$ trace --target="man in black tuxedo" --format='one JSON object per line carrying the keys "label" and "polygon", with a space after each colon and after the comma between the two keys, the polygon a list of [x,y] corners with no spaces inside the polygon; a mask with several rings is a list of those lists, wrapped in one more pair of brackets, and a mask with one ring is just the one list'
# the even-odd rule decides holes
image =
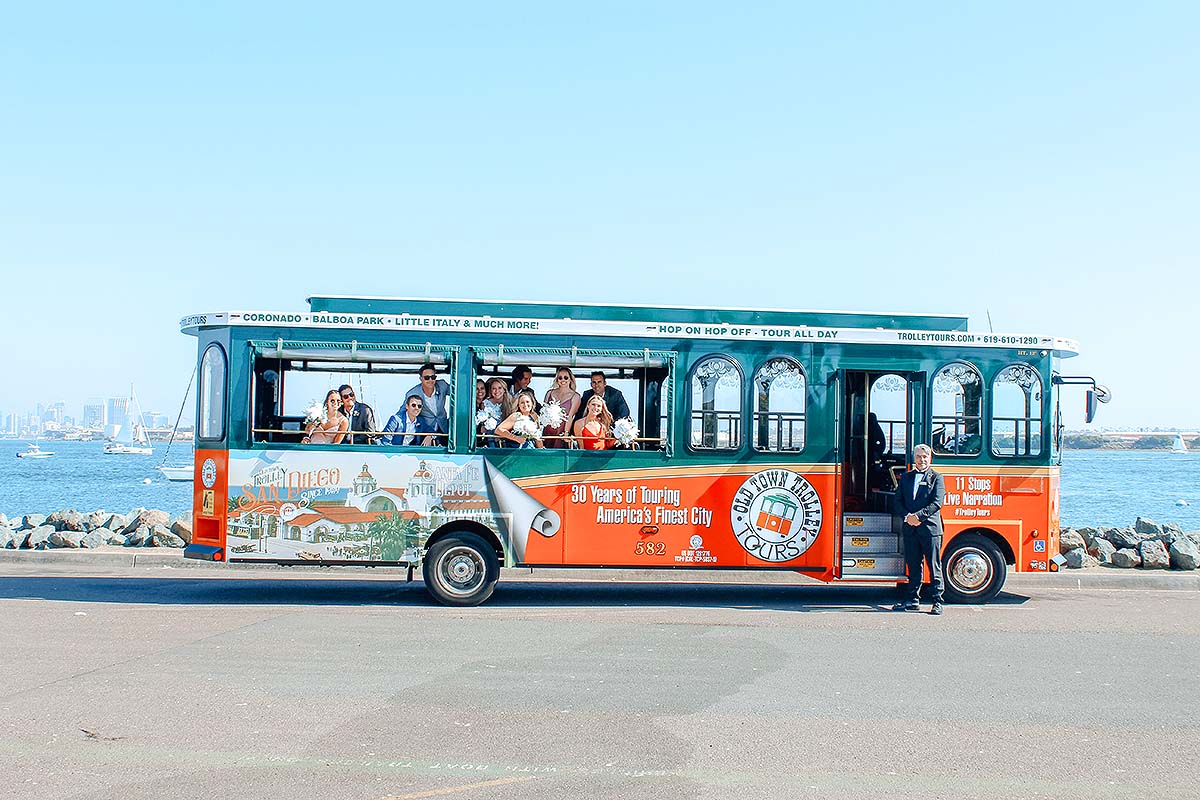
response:
{"label": "man in black tuxedo", "polygon": [[350,423],[348,432],[342,443],[351,444],[374,444],[377,437],[375,435],[378,430],[373,409],[368,404],[356,402],[354,389],[348,383],[339,387],[339,394],[343,403],[343,412],[347,417]]}
{"label": "man in black tuxedo", "polygon": [[933,603],[930,614],[942,615],[943,581],[941,562],[941,550],[943,531],[941,511],[945,496],[943,477],[931,468],[932,450],[928,445],[920,444],[914,448],[914,468],[902,477],[895,492],[893,516],[903,518],[903,532],[906,564],[908,573],[905,599],[892,607],[894,611],[918,611],[923,561],[928,564],[931,577]]}

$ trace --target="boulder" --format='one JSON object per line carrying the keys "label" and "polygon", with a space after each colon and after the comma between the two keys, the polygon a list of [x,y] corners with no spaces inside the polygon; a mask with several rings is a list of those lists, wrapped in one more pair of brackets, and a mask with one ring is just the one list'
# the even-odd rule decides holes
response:
{"label": "boulder", "polygon": [[1171,568],[1182,570],[1196,570],[1200,561],[1200,547],[1187,538],[1181,538],[1170,545],[1169,556]]}
{"label": "boulder", "polygon": [[1133,529],[1122,529],[1112,528],[1107,531],[1105,538],[1119,549],[1135,549],[1145,537],[1136,533]]}
{"label": "boulder", "polygon": [[127,524],[127,520],[123,515],[117,514],[109,514],[101,526],[118,533],[123,531]]}
{"label": "boulder", "polygon": [[1100,562],[1094,557],[1089,554],[1082,546],[1071,550],[1065,554],[1067,568],[1072,569],[1079,569],[1097,566]]}
{"label": "boulder", "polygon": [[1162,526],[1148,518],[1139,517],[1135,521],[1133,528],[1136,533],[1143,535],[1143,538],[1150,537],[1156,537],[1162,533]]}
{"label": "boulder", "polygon": [[98,532],[102,529],[94,529],[82,535],[80,543],[80,548],[94,549],[100,547],[104,542],[104,537]]}
{"label": "boulder", "polygon": [[105,526],[111,515],[102,510],[97,510],[92,512],[85,516],[86,531],[92,531]]}
{"label": "boulder", "polygon": [[136,509],[128,515],[128,520],[126,525],[122,532],[128,535],[134,532],[140,527],[144,526],[148,527],[156,524],[165,526],[169,523],[170,519],[169,515],[164,511],[149,509]]}
{"label": "boulder", "polygon": [[6,526],[0,526],[0,549],[5,549],[15,534],[13,531]]}
{"label": "boulder", "polygon": [[1098,563],[1104,565],[1112,565],[1112,555],[1117,551],[1115,547],[1105,539],[1098,537],[1094,537],[1092,544],[1088,549],[1088,553],[1097,559]]}
{"label": "boulder", "polygon": [[30,532],[27,530],[13,530],[9,539],[5,546],[8,549],[20,549],[24,547],[28,547],[28,537]]}
{"label": "boulder", "polygon": [[1086,548],[1090,549],[1092,545],[1092,541],[1096,538],[1099,532],[1096,528],[1084,526],[1074,530],[1083,538]]}
{"label": "boulder", "polygon": [[1138,550],[1142,561],[1142,569],[1167,569],[1170,565],[1168,553],[1162,542],[1156,539],[1149,539],[1140,543]]}
{"label": "boulder", "polygon": [[181,518],[174,519],[170,526],[170,531],[182,540],[186,544],[191,544],[192,540],[192,528],[190,518]]}
{"label": "boulder", "polygon": [[39,514],[27,514],[22,519],[22,527],[28,530],[34,529],[42,525],[46,519],[45,515]]}
{"label": "boulder", "polygon": [[47,517],[46,523],[52,525],[59,531],[83,531],[85,528],[85,518],[75,510],[61,510],[53,513]]}
{"label": "boulder", "polygon": [[57,530],[51,525],[42,525],[35,528],[29,532],[27,541],[25,546],[31,549],[36,549],[41,550],[47,548],[50,535]]}
{"label": "boulder", "polygon": [[1111,560],[1112,567],[1131,568],[1139,566],[1141,562],[1141,558],[1137,550],[1130,548],[1122,548],[1113,553]]}
{"label": "boulder", "polygon": [[161,547],[182,548],[185,544],[183,539],[177,536],[164,526],[160,525],[155,525],[152,529],[151,541],[154,546]]}
{"label": "boulder", "polygon": [[141,546],[151,535],[151,528],[147,525],[139,525],[132,531],[125,533],[124,546]]}
{"label": "boulder", "polygon": [[1061,531],[1060,536],[1060,552],[1065,554],[1076,549],[1085,550],[1086,546],[1084,539],[1076,530],[1068,528]]}
{"label": "boulder", "polygon": [[101,536],[105,544],[112,545],[123,546],[126,542],[126,538],[123,534],[108,528],[100,528],[93,532]]}
{"label": "boulder", "polygon": [[57,530],[49,536],[48,541],[51,546],[62,548],[78,549],[83,536],[83,532],[66,530],[60,531]]}
{"label": "boulder", "polygon": [[12,527],[9,525],[9,521],[6,515],[0,512],[0,527]]}

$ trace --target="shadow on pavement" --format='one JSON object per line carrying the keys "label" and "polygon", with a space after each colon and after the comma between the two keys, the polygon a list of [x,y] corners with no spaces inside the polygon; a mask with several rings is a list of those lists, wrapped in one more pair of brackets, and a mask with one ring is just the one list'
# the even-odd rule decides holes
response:
{"label": "shadow on pavement", "polygon": [[[334,606],[434,606],[421,581],[266,579],[225,578],[27,577],[0,577],[0,599],[34,599],[69,602],[143,604],[257,606],[261,605]],[[889,587],[814,586],[693,583],[643,583],[502,581],[484,608],[622,607],[713,607],[745,609],[768,609],[793,612],[842,611],[853,613],[889,612],[899,594]],[[1025,604],[1029,597],[1002,592],[990,604],[1009,606]]]}

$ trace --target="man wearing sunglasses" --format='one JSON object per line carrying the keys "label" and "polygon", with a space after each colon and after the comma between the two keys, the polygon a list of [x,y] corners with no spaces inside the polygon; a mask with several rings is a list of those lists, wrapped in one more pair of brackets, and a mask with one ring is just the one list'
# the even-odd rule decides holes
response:
{"label": "man wearing sunglasses", "polygon": [[343,412],[349,420],[350,425],[349,430],[343,442],[347,444],[375,444],[377,437],[373,435],[378,430],[373,409],[368,404],[356,402],[355,390],[348,384],[344,384],[338,389],[343,405]]}
{"label": "man wearing sunglasses", "polygon": [[[421,415],[427,428],[441,434],[447,434],[449,425],[447,408],[450,386],[446,381],[439,379],[437,369],[434,364],[427,362],[419,370],[419,383],[406,393],[405,401],[414,396],[419,397],[422,401]],[[434,443],[445,445],[446,441],[444,437],[434,437]]]}

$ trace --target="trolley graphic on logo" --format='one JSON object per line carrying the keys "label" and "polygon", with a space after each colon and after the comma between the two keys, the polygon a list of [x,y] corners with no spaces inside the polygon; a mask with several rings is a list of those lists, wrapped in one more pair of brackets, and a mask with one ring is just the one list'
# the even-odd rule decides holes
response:
{"label": "trolley graphic on logo", "polygon": [[785,562],[803,555],[816,540],[822,521],[822,508],[818,493],[803,476],[786,469],[769,469],[755,474],[746,480],[735,494],[730,514],[732,528],[741,546],[752,555],[767,562]]}

